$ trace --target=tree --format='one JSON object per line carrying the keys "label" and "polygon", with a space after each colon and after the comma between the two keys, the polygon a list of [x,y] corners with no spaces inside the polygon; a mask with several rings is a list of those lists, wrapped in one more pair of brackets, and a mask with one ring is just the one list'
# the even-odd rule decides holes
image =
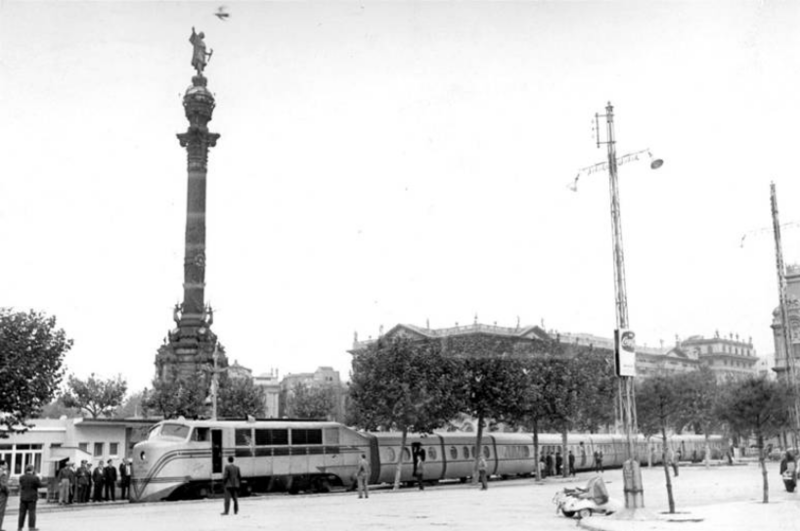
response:
{"label": "tree", "polygon": [[467,413],[477,420],[476,449],[472,480],[475,484],[478,480],[478,464],[482,449],[483,428],[486,420],[492,418],[499,421],[514,417],[518,410],[517,404],[525,400],[526,386],[526,377],[522,360],[513,358],[475,357],[467,355],[458,359],[456,367],[459,378],[458,382],[459,410]]}
{"label": "tree", "polygon": [[673,375],[656,375],[641,381],[636,392],[636,413],[638,426],[644,435],[648,436],[660,433],[662,437],[662,463],[665,475],[669,509],[670,514],[675,512],[675,503],[669,471],[667,429],[674,423],[674,419],[681,414],[680,408],[683,404],[680,393],[679,376]]}
{"label": "tree", "polygon": [[81,412],[79,408],[74,408],[65,406],[60,395],[55,398],[55,399],[43,407],[38,416],[41,418],[56,419],[64,416],[68,418],[76,417],[80,416]]}
{"label": "tree", "polygon": [[168,419],[182,416],[186,418],[199,418],[207,415],[209,408],[207,401],[209,390],[206,381],[206,374],[202,371],[198,371],[193,378],[182,378],[164,382],[157,378],[153,380],[153,390],[148,392],[143,404],[145,408]]}
{"label": "tree", "polygon": [[231,377],[224,375],[220,378],[220,386],[218,400],[218,416],[230,418],[263,417],[265,413],[265,394],[263,388],[255,385],[251,378]]}
{"label": "tree", "polygon": [[439,343],[426,341],[410,341],[401,337],[385,341],[379,341],[363,351],[355,353],[353,358],[350,390],[352,418],[358,426],[368,430],[381,429],[402,431],[400,450],[397,459],[394,483],[394,490],[399,488],[402,460],[408,432],[429,433],[445,424],[457,412],[453,396],[453,383],[455,374],[451,360],[442,355]]}
{"label": "tree", "polygon": [[71,374],[68,379],[67,388],[62,397],[63,403],[68,407],[78,408],[86,411],[94,418],[101,416],[108,416],[121,405],[127,391],[127,383],[120,374],[116,378],[102,379],[91,373],[89,377],[85,380],[80,379]]}
{"label": "tree", "polygon": [[117,418],[133,418],[146,417],[148,413],[145,403],[148,391],[145,387],[145,389],[130,394],[126,400],[116,409],[113,416]]}
{"label": "tree", "polygon": [[289,417],[304,419],[314,419],[327,418],[333,410],[335,406],[335,398],[332,388],[316,387],[309,386],[303,382],[298,382],[287,395],[287,413]]}
{"label": "tree", "polygon": [[23,431],[31,426],[26,423],[30,419],[36,417],[44,406],[52,400],[63,375],[62,366],[64,355],[72,348],[73,341],[67,338],[64,330],[56,328],[56,319],[34,311],[25,312],[16,312],[9,308],[0,308],[0,426],[7,430],[0,430],[0,437],[7,437],[9,433]]}
{"label": "tree", "polygon": [[765,463],[766,451],[764,444],[764,439],[779,433],[782,427],[790,421],[790,408],[793,402],[792,387],[783,382],[771,381],[763,377],[750,377],[741,381],[729,383],[724,390],[718,406],[718,413],[721,419],[726,422],[734,433],[746,437],[751,434],[755,435],[759,452],[759,463],[761,468],[763,481],[763,503],[768,503],[769,497],[768,475]]}
{"label": "tree", "polygon": [[686,426],[691,426],[695,432],[703,434],[706,440],[704,455],[706,467],[710,467],[710,448],[709,437],[710,433],[719,427],[720,423],[715,411],[716,405],[720,398],[720,388],[713,373],[709,367],[703,365],[699,370],[680,375],[680,394],[682,405],[676,420],[679,430]]}

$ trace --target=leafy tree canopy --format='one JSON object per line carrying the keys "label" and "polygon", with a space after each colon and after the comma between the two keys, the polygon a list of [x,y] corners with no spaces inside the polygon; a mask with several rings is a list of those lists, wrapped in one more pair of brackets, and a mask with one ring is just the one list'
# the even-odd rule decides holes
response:
{"label": "leafy tree canopy", "polygon": [[421,341],[412,342],[402,338],[396,338],[388,341],[381,341],[354,355],[350,390],[352,419],[355,424],[365,429],[395,429],[401,431],[429,432],[442,426],[456,414],[453,390],[455,375],[452,361],[441,354],[440,346],[437,342]]}
{"label": "leafy tree canopy", "polygon": [[206,375],[202,372],[198,372],[193,378],[177,378],[171,381],[164,382],[157,378],[153,380],[153,390],[148,392],[143,405],[155,414],[168,418],[175,418],[181,416],[188,418],[200,418],[208,415],[209,407],[206,401],[209,391],[206,382]]}
{"label": "leafy tree canopy", "polygon": [[323,387],[312,387],[302,382],[298,382],[293,388],[287,397],[287,415],[292,418],[311,419],[319,419],[326,418],[331,414],[335,407],[335,400],[336,398],[332,389]]}
{"label": "leafy tree canopy", "polygon": [[218,416],[225,418],[244,418],[248,416],[263,417],[265,413],[265,394],[263,388],[255,385],[251,378],[231,377],[224,375],[221,379],[218,400]]}
{"label": "leafy tree canopy", "polygon": [[127,389],[127,383],[120,374],[116,378],[102,379],[92,373],[86,380],[70,375],[67,384],[67,388],[62,397],[63,402],[65,406],[82,409],[90,414],[94,418],[111,415],[123,402]]}
{"label": "leafy tree canopy", "polygon": [[9,431],[0,431],[0,437],[7,436],[8,432],[23,431],[28,427],[26,421],[37,416],[43,407],[52,400],[63,375],[62,366],[64,356],[72,346],[72,340],[67,338],[64,330],[56,328],[56,319],[34,311],[26,312],[16,312],[9,308],[0,308],[0,426]]}

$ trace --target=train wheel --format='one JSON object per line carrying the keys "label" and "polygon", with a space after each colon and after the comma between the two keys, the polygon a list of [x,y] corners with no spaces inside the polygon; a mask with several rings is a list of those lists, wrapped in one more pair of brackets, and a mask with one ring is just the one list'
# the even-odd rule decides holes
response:
{"label": "train wheel", "polygon": [[202,499],[208,498],[210,493],[209,489],[205,487],[202,487],[197,490],[197,496]]}

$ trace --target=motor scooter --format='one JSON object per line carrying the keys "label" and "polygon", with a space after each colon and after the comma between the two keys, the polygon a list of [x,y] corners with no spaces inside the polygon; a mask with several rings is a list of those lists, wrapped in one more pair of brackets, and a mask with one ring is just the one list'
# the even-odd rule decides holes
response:
{"label": "motor scooter", "polygon": [[557,507],[557,512],[561,512],[565,517],[572,518],[582,518],[591,516],[595,514],[602,515],[608,515],[619,511],[623,508],[622,503],[617,500],[608,497],[605,503],[597,503],[592,497],[580,497],[587,492],[587,488],[577,487],[571,488],[567,487],[555,494],[553,501]]}

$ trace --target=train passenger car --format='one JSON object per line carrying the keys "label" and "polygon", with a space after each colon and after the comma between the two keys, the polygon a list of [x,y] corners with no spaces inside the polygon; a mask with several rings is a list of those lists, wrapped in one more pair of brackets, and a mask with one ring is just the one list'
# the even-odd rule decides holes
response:
{"label": "train passenger car", "polygon": [[190,421],[180,419],[163,421],[154,426],[147,439],[134,447],[131,501],[148,501],[208,496],[213,490],[215,482],[219,485],[227,458],[233,456],[242,473],[243,491],[283,488],[291,492],[313,489],[324,492],[332,485],[351,485],[359,458],[362,453],[370,457],[376,448],[372,437],[333,422],[293,421]]}
{"label": "train passenger car", "polygon": [[[395,432],[364,433],[333,422],[271,420],[263,421],[222,421],[177,419],[159,422],[151,431],[147,439],[134,447],[131,501],[140,501],[204,497],[219,489],[224,465],[228,457],[233,456],[242,473],[242,492],[276,490],[325,492],[332,486],[352,487],[360,455],[365,454],[371,466],[370,484],[393,483],[399,459],[401,469],[400,482],[414,481],[416,457],[421,454],[425,456],[424,481],[455,480],[465,481],[474,475],[476,452],[476,434],[467,432],[442,432],[425,435],[409,433],[401,455],[402,434]],[[490,432],[483,435],[481,447],[489,476],[511,477],[532,475],[536,468],[532,434]],[[593,470],[596,466],[596,455],[603,454],[603,468],[621,467],[627,455],[627,438],[621,435],[571,434],[567,438],[566,455],[562,455],[562,466],[567,466],[569,453],[574,454],[576,471]],[[706,443],[704,436],[674,435],[669,438],[669,446],[684,460],[702,458]],[[639,434],[634,441],[638,458],[644,464],[661,461],[661,442],[659,437],[645,438]],[[538,439],[540,459],[561,454],[563,440],[561,434],[539,434]],[[713,457],[722,455],[723,438],[713,435],[709,441]]]}

